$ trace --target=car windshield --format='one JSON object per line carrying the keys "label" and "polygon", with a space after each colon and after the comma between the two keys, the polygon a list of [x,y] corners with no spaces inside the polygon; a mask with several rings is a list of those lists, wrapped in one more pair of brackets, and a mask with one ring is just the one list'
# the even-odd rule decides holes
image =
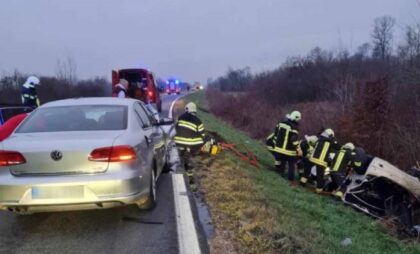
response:
{"label": "car windshield", "polygon": [[16,133],[50,132],[75,131],[90,131],[113,130],[123,130],[127,128],[127,106],[95,105],[85,105],[83,106],[72,106],[54,107],[40,108],[30,115],[17,130]]}

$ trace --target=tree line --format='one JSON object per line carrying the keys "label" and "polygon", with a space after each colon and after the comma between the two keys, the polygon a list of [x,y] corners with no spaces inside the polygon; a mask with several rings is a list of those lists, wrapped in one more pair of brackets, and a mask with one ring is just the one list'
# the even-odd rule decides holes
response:
{"label": "tree line", "polygon": [[339,138],[345,142],[353,142],[364,147],[371,153],[382,157],[403,167],[412,166],[418,159],[420,152],[420,111],[420,23],[404,28],[404,36],[401,41],[396,42],[394,36],[396,21],[391,16],[375,18],[371,33],[371,41],[360,45],[353,54],[347,50],[336,52],[315,47],[306,56],[290,57],[277,69],[252,75],[249,68],[235,70],[230,68],[226,74],[211,82],[208,99],[213,112],[229,121],[234,125],[247,131],[256,138],[263,138],[282,117],[286,111],[297,108],[303,112],[302,130],[307,133],[317,133],[321,127],[334,127]]}

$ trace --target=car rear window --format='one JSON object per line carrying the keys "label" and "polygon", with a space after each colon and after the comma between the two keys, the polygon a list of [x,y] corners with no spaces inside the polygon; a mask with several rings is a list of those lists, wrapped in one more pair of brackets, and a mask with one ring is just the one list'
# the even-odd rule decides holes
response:
{"label": "car rear window", "polygon": [[127,106],[93,105],[94,106],[85,105],[81,106],[70,106],[54,107],[40,108],[31,114],[22,124],[15,133],[51,132],[72,131],[94,131],[117,130],[123,130],[127,128]]}

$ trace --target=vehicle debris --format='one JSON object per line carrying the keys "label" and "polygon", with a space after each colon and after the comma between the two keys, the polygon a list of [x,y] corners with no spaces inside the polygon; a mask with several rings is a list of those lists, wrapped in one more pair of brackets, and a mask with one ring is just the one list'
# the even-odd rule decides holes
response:
{"label": "vehicle debris", "polygon": [[354,174],[350,178],[347,190],[342,199],[344,203],[348,204],[355,208],[376,218],[389,218],[393,217],[397,218],[400,223],[406,227],[407,232],[411,235],[418,235],[420,220],[420,179],[419,175],[412,175],[401,170],[384,160],[376,157],[372,160],[364,175]]}

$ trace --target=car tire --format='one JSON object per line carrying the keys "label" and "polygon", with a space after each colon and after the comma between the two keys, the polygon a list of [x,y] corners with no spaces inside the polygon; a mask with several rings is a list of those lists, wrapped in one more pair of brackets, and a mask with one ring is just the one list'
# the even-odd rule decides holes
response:
{"label": "car tire", "polygon": [[151,173],[150,180],[149,195],[145,203],[140,206],[141,209],[151,209],[155,206],[156,202],[157,193],[156,186],[156,177],[155,170],[152,170]]}

